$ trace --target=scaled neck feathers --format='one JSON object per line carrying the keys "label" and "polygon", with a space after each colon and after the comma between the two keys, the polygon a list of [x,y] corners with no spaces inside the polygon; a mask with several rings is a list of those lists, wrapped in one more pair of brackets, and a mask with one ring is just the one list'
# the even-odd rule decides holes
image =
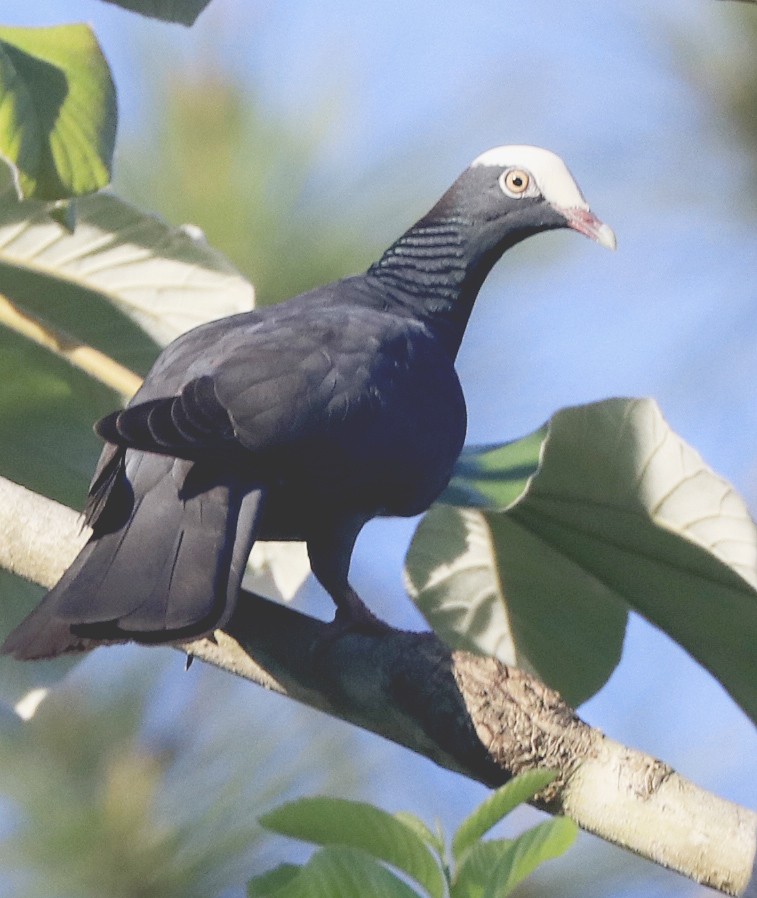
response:
{"label": "scaled neck feathers", "polygon": [[475,299],[488,273],[504,251],[518,239],[493,241],[484,239],[486,229],[463,216],[446,214],[441,203],[398,239],[368,271],[368,277],[379,279],[383,291],[396,306],[419,318],[432,330],[454,358],[459,348]]}

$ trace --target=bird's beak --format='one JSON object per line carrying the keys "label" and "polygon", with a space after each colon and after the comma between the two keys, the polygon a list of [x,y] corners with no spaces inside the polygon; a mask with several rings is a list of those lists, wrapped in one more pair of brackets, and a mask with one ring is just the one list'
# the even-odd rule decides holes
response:
{"label": "bird's beak", "polygon": [[574,207],[561,210],[565,217],[569,227],[589,237],[610,250],[615,250],[617,246],[616,236],[611,228],[602,222],[587,208]]}

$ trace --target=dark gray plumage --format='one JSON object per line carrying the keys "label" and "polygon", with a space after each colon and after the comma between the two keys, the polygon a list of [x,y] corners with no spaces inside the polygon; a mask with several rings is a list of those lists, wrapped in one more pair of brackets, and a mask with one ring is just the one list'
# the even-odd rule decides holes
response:
{"label": "dark gray plumage", "polygon": [[336,602],[338,618],[347,626],[379,626],[347,581],[354,541],[363,525],[376,515],[411,516],[426,510],[447,484],[464,439],[467,410],[453,364],[475,297],[490,268],[507,248],[535,233],[569,226],[614,247],[613,233],[593,216],[560,158],[535,147],[500,147],[479,156],[424,218],[404,234],[367,272],[306,293],[277,306],[227,318],[194,329],[167,346],[128,408],[100,420],[96,431],[107,441],[91,486],[86,515],[94,535],[54,589],[6,640],[2,650],[19,658],[49,657],[111,641],[170,642],[206,634],[225,624],[234,609],[246,559],[255,540],[306,540],[314,574]]}

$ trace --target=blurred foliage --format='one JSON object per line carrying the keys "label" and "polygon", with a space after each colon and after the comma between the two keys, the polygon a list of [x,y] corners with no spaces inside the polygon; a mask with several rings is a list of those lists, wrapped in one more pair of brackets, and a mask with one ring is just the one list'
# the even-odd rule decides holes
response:
{"label": "blurred foliage", "polygon": [[[239,807],[229,807],[230,791],[209,790],[200,766],[192,770],[192,790],[186,782],[170,784],[170,770],[197,750],[196,739],[187,729],[163,744],[151,744],[139,735],[151,691],[152,675],[134,671],[121,687],[97,700],[91,693],[63,687],[51,694],[28,723],[0,737],[0,761],[4,774],[4,793],[13,800],[15,824],[9,836],[0,841],[0,862],[16,881],[6,896],[84,898],[107,895],[111,898],[190,898],[217,894],[234,880],[235,862],[258,840],[255,826],[239,814]],[[173,802],[175,814],[168,814],[167,792],[180,788],[184,799]],[[240,770],[229,769],[229,782],[242,787]]]}
{"label": "blurred foliage", "polygon": [[736,52],[728,55],[727,60],[723,62],[722,74],[718,84],[719,94],[725,101],[726,110],[736,127],[736,134],[752,157],[752,182],[753,192],[757,193],[757,66],[753,63],[757,57],[757,10],[747,8],[734,11],[737,15],[733,25]]}
{"label": "blurred foliage", "polygon": [[[668,38],[675,51],[677,66],[694,86],[696,90],[707,102],[712,131],[728,146],[744,151],[749,162],[747,202],[740,204],[752,218],[755,212],[754,198],[757,194],[757,65],[757,9],[750,3],[724,3],[717,6],[705,20],[705,24],[694,36],[671,33]],[[729,195],[743,198],[742,184],[737,186]]]}
{"label": "blurred foliage", "polygon": [[[181,675],[178,657],[168,668],[165,653],[154,653],[148,664],[140,651],[137,663],[112,663],[99,679],[81,671],[49,694],[31,719],[22,725],[0,719],[0,778],[4,825],[0,835],[0,863],[3,898],[213,898],[240,884],[255,870],[270,863],[255,817],[269,805],[290,793],[316,755],[327,750],[343,788],[350,783],[347,742],[334,747],[326,734],[314,737],[287,711],[277,718],[293,740],[309,746],[307,756],[290,751],[282,758],[279,730],[251,729],[249,715],[231,712],[230,702],[239,701],[238,685],[223,674],[198,667],[188,674],[178,702],[166,697]],[[334,788],[333,776],[323,764],[321,772],[309,775],[322,789]]]}
{"label": "blurred foliage", "polygon": [[[244,86],[207,60],[204,67],[185,77],[174,74],[159,87],[153,131],[128,151],[130,158],[118,190],[143,207],[155,210],[173,222],[199,224],[211,245],[225,254],[255,285],[257,305],[270,304],[365,268],[382,249],[370,227],[370,210],[352,195],[343,203],[345,185],[338,185],[334,193],[316,183],[317,155],[328,133],[329,117],[325,109],[308,121],[290,121],[265,109],[253,86]],[[139,179],[128,176],[130,171],[139,172]]]}

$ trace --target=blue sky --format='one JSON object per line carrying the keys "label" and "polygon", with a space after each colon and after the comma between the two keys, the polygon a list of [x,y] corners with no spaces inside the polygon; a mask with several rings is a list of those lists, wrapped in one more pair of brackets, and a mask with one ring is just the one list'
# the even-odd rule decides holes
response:
{"label": "blue sky", "polygon": [[[469,438],[473,443],[512,438],[536,428],[558,407],[615,395],[652,395],[671,424],[757,508],[757,351],[757,231],[744,206],[747,166],[742,150],[698,83],[696,73],[732,52],[738,16],[757,13],[738,4],[688,0],[610,4],[597,0],[508,4],[491,0],[358,3],[341,0],[270,2],[215,0],[191,30],[148,22],[102,3],[4,0],[1,18],[11,25],[83,20],[94,23],[118,84],[124,134],[139,133],[151,72],[168,58],[188,68],[204,47],[221,42],[223,63],[258,86],[268,103],[295,116],[334,106],[335,116],[320,164],[350,184],[405,158],[423,169],[406,175],[428,186],[427,206],[478,152],[499,143],[537,143],[562,154],[596,212],[616,230],[620,246],[614,255],[572,234],[549,234],[516,249],[486,282],[461,353],[458,365],[469,403]],[[607,688],[581,710],[583,717],[615,738],[658,755],[698,783],[743,804],[756,805],[754,729],[715,682],[653,628],[637,621],[630,627],[624,660]],[[411,523],[378,521],[362,535],[352,570],[356,586],[394,622],[417,623],[401,600],[401,563]],[[405,762],[414,784],[392,782],[391,806],[439,814],[428,792],[453,793],[451,821],[481,793],[415,759]],[[401,221],[376,223],[389,240],[424,210],[415,200]],[[660,880],[660,894],[694,895],[694,886],[671,878]]]}

